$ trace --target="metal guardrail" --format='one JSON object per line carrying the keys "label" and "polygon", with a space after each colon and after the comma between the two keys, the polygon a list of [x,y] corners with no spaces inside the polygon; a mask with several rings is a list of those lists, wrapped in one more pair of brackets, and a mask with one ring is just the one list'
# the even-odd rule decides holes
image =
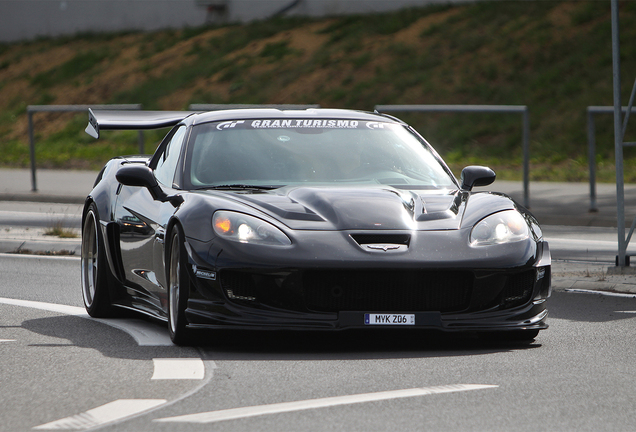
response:
{"label": "metal guardrail", "polygon": [[522,136],[523,158],[523,172],[524,206],[530,209],[529,188],[529,141],[530,137],[529,126],[529,111],[527,106],[509,105],[378,105],[374,108],[379,112],[427,112],[448,113],[452,112],[473,113],[517,113],[522,114]]}
{"label": "metal guardrail", "polygon": [[[34,129],[33,114],[40,112],[87,112],[89,108],[96,109],[125,110],[141,110],[141,104],[117,104],[101,105],[97,104],[95,105],[31,105],[27,106],[29,142],[31,172],[32,192],[37,192],[36,163]],[[139,133],[139,145],[140,153],[144,154],[144,138],[141,130]]]}
{"label": "metal guardrail", "polygon": [[[524,192],[524,206],[530,208],[529,193],[529,111],[527,106],[501,105],[377,105],[374,109],[380,112],[410,111],[415,112],[444,112],[501,113],[521,113],[523,120]],[[141,104],[112,104],[108,105],[31,105],[27,107],[29,131],[32,191],[37,192],[35,147],[33,114],[37,112],[79,112],[86,111],[90,108],[94,109],[125,110],[138,110],[142,108]],[[317,104],[190,104],[189,111],[211,111],[229,109],[269,108],[292,110],[300,110],[321,107]],[[139,150],[143,155],[144,149],[143,132],[139,130]]]}
{"label": "metal guardrail", "polygon": [[[600,114],[614,114],[614,108],[610,106],[587,106],[587,113],[588,137],[588,154],[589,172],[590,194],[590,205],[589,212],[598,212],[597,202],[596,185],[596,136],[595,115]],[[629,143],[623,143],[624,146],[636,146],[636,142],[631,142]],[[628,107],[623,106],[621,110],[623,114],[626,114]],[[635,112],[633,108],[631,112]]]}
{"label": "metal guardrail", "polygon": [[[37,193],[36,159],[33,114],[43,112],[83,112],[88,110],[89,108],[97,110],[142,110],[142,104],[96,104],[94,105],[30,105],[27,107],[29,139],[29,145],[31,172],[32,191]],[[190,104],[190,110],[197,111],[211,111],[227,109],[268,108],[272,108],[294,110],[299,110],[311,108],[321,108],[318,104],[303,105],[297,104],[268,104],[264,105],[254,104]],[[145,148],[143,131],[139,131],[139,154],[145,154]]]}

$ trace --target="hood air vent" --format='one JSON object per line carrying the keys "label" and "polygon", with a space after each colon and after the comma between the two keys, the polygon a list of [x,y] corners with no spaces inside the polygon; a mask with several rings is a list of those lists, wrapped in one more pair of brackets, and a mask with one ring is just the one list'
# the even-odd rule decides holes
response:
{"label": "hood air vent", "polygon": [[387,244],[404,245],[408,246],[410,241],[410,234],[351,234],[351,236],[360,246],[371,244]]}

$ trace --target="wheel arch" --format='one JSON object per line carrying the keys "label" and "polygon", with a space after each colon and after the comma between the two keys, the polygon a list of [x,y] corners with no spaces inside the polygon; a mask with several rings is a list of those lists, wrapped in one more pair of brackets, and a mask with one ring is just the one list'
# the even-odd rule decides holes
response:
{"label": "wheel arch", "polygon": [[171,217],[166,225],[165,231],[164,252],[164,257],[166,264],[169,257],[168,256],[171,244],[174,227],[178,225],[183,232],[183,226],[181,222],[178,218],[173,216]]}
{"label": "wheel arch", "polygon": [[178,226],[183,236],[184,242],[184,248],[186,252],[188,265],[186,271],[189,278],[189,294],[191,294],[193,290],[194,276],[192,269],[192,265],[194,262],[192,255],[192,250],[188,243],[183,223],[177,216],[171,217],[166,226],[165,232],[164,251],[164,268],[166,272],[166,279],[168,278],[167,271],[169,260],[169,256],[173,234],[175,227]]}
{"label": "wheel arch", "polygon": [[[87,199],[82,216],[82,248],[81,255],[82,289],[85,306],[90,316],[104,318],[115,317],[119,315],[113,308],[115,303],[122,295],[122,285],[117,279],[112,270],[107,233],[102,223],[99,210],[96,203],[92,200]],[[87,276],[90,272],[94,276]],[[86,300],[90,297],[90,303]],[[89,290],[93,293],[88,294]]]}
{"label": "wheel arch", "polygon": [[106,205],[100,206],[100,202],[89,195],[85,201],[82,216],[82,223],[81,227],[83,232],[87,214],[91,205],[94,204],[97,209],[98,222],[100,230],[101,237],[104,243],[104,248],[110,273],[118,284],[123,286],[125,281],[123,267],[119,245],[119,227],[117,223],[103,218],[103,213],[110,214],[110,206]]}

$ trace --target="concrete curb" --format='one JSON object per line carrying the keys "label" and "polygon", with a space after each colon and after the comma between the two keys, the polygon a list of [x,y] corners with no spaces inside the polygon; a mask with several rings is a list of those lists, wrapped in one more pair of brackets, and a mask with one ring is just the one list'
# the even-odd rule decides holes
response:
{"label": "concrete curb", "polygon": [[66,204],[83,204],[87,197],[71,196],[66,196],[43,194],[39,194],[36,192],[31,194],[5,193],[0,193],[0,201],[32,202],[51,203]]}
{"label": "concrete curb", "polygon": [[619,293],[636,294],[636,276],[633,274],[612,274],[608,270],[612,268],[609,263],[602,263],[596,262],[584,263],[576,262],[552,261],[552,282],[553,290],[562,291],[580,290]]}
{"label": "concrete curb", "polygon": [[636,294],[636,284],[631,284],[610,282],[596,281],[594,279],[590,280],[580,280],[569,278],[562,278],[555,277],[553,280],[553,290],[558,291],[571,291],[575,290],[594,291],[598,291],[616,293]]}
{"label": "concrete curb", "polygon": [[81,250],[81,240],[77,231],[78,238],[62,238],[50,236],[44,234],[45,228],[12,228],[0,231],[0,253],[26,253],[30,250],[30,254],[59,254],[80,256]]}

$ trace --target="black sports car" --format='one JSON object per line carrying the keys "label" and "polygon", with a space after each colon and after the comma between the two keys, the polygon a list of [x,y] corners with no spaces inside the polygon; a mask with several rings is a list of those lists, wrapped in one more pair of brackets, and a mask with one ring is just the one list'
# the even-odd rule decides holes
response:
{"label": "black sports car", "polygon": [[433,148],[416,131],[398,119],[383,114],[329,109],[283,111],[272,109],[247,109],[210,112],[90,111],[87,132],[97,138],[103,129],[146,129],[173,126],[152,156],[121,157],[110,160],[100,173],[84,207],[82,238],[82,293],[87,312],[94,317],[115,316],[119,308],[133,309],[167,322],[172,341],[182,344],[191,328],[334,330],[357,328],[426,328],[454,331],[498,332],[503,336],[531,340],[546,326],[546,300],[551,294],[551,261],[549,248],[533,215],[503,194],[471,191],[473,187],[492,184],[496,174],[487,167],[471,166],[464,169],[459,183]]}

